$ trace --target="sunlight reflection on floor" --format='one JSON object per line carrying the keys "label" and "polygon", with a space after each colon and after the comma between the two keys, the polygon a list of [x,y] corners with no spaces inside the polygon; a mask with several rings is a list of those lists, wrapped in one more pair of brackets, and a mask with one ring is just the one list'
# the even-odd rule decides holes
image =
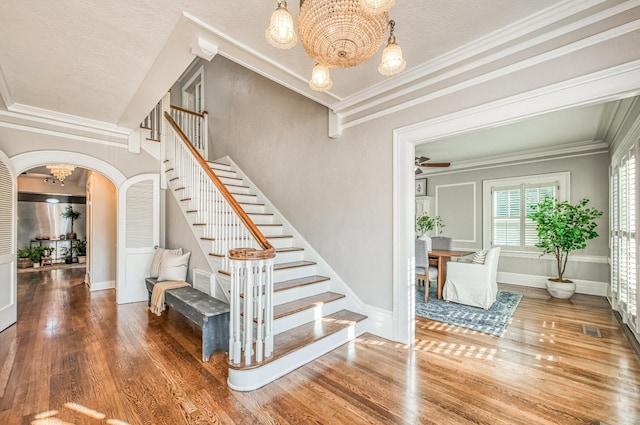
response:
{"label": "sunlight reflection on floor", "polygon": [[[32,425],[72,425],[73,423],[57,417],[62,413],[61,417],[69,416],[69,414],[79,414],[103,423],[102,421],[106,418],[105,414],[77,403],[69,402],[64,404],[62,412],[58,410],[50,410],[36,414],[31,422]],[[113,419],[107,419],[104,423],[111,425],[129,425],[129,423],[121,420],[111,418]]]}

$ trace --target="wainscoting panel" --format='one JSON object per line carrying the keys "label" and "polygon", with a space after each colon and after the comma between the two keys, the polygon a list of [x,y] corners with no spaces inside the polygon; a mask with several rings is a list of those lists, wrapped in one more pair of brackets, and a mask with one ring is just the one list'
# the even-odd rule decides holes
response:
{"label": "wainscoting panel", "polygon": [[451,237],[454,243],[476,243],[476,212],[477,208],[476,201],[476,182],[466,182],[462,183],[443,185],[437,185],[435,189],[435,215],[439,215],[446,226],[441,236]]}

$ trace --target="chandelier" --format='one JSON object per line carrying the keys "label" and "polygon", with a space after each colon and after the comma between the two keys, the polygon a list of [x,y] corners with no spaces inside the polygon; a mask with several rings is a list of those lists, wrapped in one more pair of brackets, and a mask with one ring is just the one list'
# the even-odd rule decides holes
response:
{"label": "chandelier", "polygon": [[[406,63],[393,34],[395,22],[389,19],[388,12],[397,0],[301,0],[297,25],[301,42],[306,52],[315,62],[309,86],[314,90],[321,91],[329,90],[333,86],[328,69],[354,67],[364,62],[376,53],[383,43],[389,27],[389,35],[378,70],[383,75],[388,76],[397,74],[405,69]],[[278,0],[278,7],[272,14],[270,24],[265,33],[267,41],[275,47],[282,49],[291,49],[297,42],[297,37],[293,27],[293,21],[285,0]]]}
{"label": "chandelier", "polygon": [[65,178],[72,174],[75,168],[76,167],[71,165],[65,164],[51,164],[46,166],[50,171],[52,175],[58,179],[62,184]]}

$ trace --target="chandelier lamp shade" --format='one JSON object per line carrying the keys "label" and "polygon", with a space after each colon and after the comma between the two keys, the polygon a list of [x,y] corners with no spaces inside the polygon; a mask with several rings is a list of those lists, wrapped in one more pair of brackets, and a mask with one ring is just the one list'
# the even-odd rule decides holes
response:
{"label": "chandelier lamp shade", "polygon": [[[402,51],[393,34],[395,22],[389,20],[388,12],[397,0],[301,0],[297,26],[299,37],[305,51],[315,62],[309,86],[315,91],[327,91],[333,86],[329,72],[329,68],[347,68],[357,66],[372,57],[381,47],[390,28],[388,41],[383,53],[382,62],[377,69],[381,74],[387,76],[394,75],[405,69],[406,63],[402,56]],[[293,19],[287,8],[286,0],[278,0],[278,5],[271,17],[270,25],[264,34],[270,44],[280,49],[290,49],[298,42],[293,25]]]}
{"label": "chandelier lamp shade", "polygon": [[75,169],[75,166],[70,165],[66,164],[50,164],[45,166],[48,168],[53,176],[57,178],[62,184],[65,178],[71,175]]}

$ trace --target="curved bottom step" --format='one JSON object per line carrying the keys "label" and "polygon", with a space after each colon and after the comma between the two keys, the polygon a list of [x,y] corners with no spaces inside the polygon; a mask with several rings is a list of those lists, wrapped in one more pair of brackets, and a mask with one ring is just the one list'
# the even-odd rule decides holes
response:
{"label": "curved bottom step", "polygon": [[252,365],[246,366],[229,363],[228,386],[237,391],[249,391],[257,389],[296,369],[354,339],[365,331],[365,316],[345,310],[341,311],[274,336],[274,351],[272,356],[264,361],[259,365]]}

